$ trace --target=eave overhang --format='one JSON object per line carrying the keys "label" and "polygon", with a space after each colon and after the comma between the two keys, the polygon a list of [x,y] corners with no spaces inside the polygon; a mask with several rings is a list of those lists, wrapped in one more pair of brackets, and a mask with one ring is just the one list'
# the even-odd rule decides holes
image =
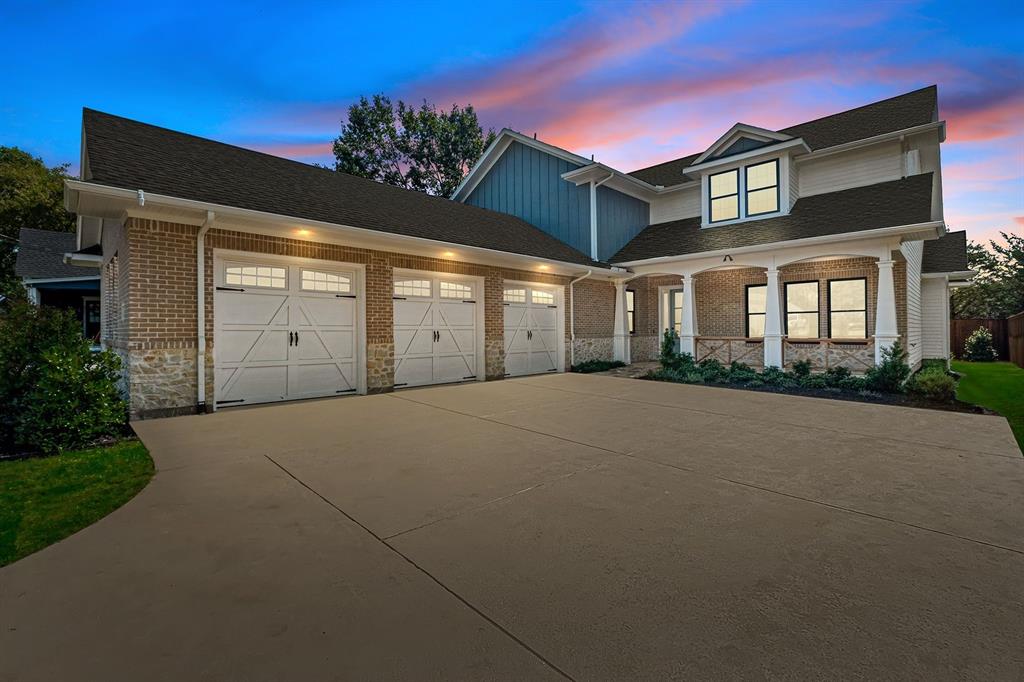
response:
{"label": "eave overhang", "polygon": [[336,243],[363,248],[507,267],[550,274],[573,275],[588,270],[593,270],[593,277],[610,278],[621,276],[621,271],[606,267],[561,261],[547,258],[369,229],[170,196],[144,192],[144,205],[139,205],[140,190],[115,187],[65,179],[65,206],[82,215],[121,220],[133,217],[201,226],[210,210],[217,215],[217,229],[263,234],[301,241]]}

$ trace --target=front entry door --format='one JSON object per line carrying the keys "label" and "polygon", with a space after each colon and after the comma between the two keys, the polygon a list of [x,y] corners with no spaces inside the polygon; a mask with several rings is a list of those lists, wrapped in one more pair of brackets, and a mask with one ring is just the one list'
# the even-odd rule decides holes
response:
{"label": "front entry door", "polygon": [[552,289],[520,284],[505,284],[503,297],[504,315],[505,375],[516,376],[558,371],[558,359],[559,307],[556,303],[555,294]]}

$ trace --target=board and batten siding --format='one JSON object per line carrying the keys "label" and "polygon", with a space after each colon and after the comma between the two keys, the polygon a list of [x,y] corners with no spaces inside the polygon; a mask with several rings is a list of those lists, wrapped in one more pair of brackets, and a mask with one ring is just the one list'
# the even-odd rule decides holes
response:
{"label": "board and batten siding", "polygon": [[646,202],[606,187],[602,186],[597,188],[597,215],[598,243],[597,255],[599,260],[606,260],[612,256],[650,223],[650,205]]}
{"label": "board and batten siding", "polygon": [[574,170],[579,166],[518,142],[512,142],[494,165],[466,199],[464,203],[516,216],[586,254],[591,253],[590,216],[590,189],[588,185],[577,186],[562,179],[561,174]]}
{"label": "board and batten siding", "polygon": [[835,154],[814,160],[810,160],[799,164],[799,176],[800,196],[811,196],[855,187],[871,185],[887,181],[900,179],[902,175],[901,147],[899,141],[877,144],[858,150]]}
{"label": "board and batten siding", "polygon": [[949,344],[950,331],[949,326],[949,297],[946,279],[942,277],[930,277],[922,280],[921,291],[922,317],[922,359],[948,359],[950,353]]}
{"label": "board and batten siding", "polygon": [[915,370],[920,364],[923,357],[922,330],[921,268],[924,241],[903,242],[900,249],[906,260],[906,286],[907,344],[908,364]]}
{"label": "board and batten siding", "polygon": [[672,192],[655,198],[650,205],[650,220],[652,224],[668,222],[688,218],[699,217],[701,213],[701,199],[700,188],[699,184],[689,188]]}

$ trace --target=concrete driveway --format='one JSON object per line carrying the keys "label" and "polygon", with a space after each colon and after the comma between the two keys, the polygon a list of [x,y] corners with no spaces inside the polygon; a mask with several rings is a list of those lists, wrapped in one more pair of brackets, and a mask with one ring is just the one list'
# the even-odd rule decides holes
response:
{"label": "concrete driveway", "polygon": [[93,527],[0,571],[0,679],[388,679],[945,678],[1020,679],[1024,671],[1024,462],[1003,419],[593,376],[551,376],[246,409],[136,424],[158,465],[156,479],[138,497]]}

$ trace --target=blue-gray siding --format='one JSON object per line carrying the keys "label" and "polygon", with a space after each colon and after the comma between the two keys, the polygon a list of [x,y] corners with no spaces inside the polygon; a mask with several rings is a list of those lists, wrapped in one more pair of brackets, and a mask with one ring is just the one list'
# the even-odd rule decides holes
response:
{"label": "blue-gray siding", "polygon": [[598,237],[598,259],[604,261],[611,257],[650,223],[650,208],[648,203],[601,185],[597,191]]}
{"label": "blue-gray siding", "polygon": [[[559,176],[579,166],[517,142],[513,142],[466,199],[468,204],[517,216],[588,255],[591,251],[590,232],[589,185],[577,187]],[[616,248],[606,254],[611,256]]]}

